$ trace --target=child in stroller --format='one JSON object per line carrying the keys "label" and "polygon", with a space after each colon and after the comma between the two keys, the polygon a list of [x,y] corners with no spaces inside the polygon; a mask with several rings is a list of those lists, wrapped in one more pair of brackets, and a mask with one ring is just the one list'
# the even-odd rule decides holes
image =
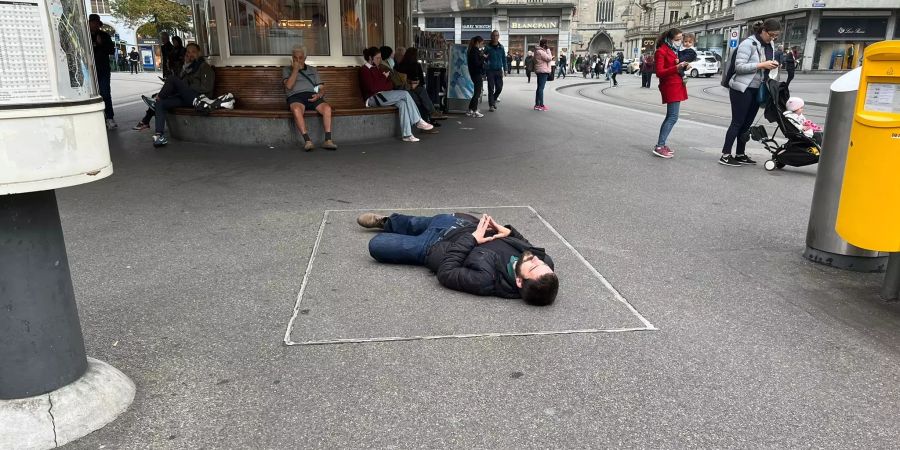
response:
{"label": "child in stroller", "polygon": [[[802,129],[795,126],[784,114],[787,110],[787,102],[790,96],[786,83],[771,79],[764,83],[761,87],[767,90],[767,97],[765,106],[764,117],[771,123],[776,124],[775,133],[770,137],[764,125],[753,126],[750,130],[750,138],[763,144],[772,155],[771,159],[764,163],[765,169],[769,171],[789,166],[799,167],[818,163],[821,146],[811,137],[804,134]],[[787,141],[782,144],[773,139],[780,129]]]}
{"label": "child in stroller", "polygon": [[821,145],[822,128],[818,125],[807,119],[803,114],[803,107],[806,105],[802,98],[796,97],[790,97],[786,103],[786,110],[783,114],[794,127],[802,131],[803,134],[811,138]]}

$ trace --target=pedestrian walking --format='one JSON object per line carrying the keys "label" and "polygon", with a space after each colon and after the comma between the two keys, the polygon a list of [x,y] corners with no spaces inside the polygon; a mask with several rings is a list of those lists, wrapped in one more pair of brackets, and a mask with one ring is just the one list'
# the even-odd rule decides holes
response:
{"label": "pedestrian walking", "polygon": [[522,58],[520,54],[516,53],[514,60],[515,64],[516,70],[517,75],[521,73],[522,63],[523,63]]}
{"label": "pedestrian walking", "polygon": [[553,61],[552,53],[548,47],[546,38],[539,41],[539,47],[535,49],[534,60],[534,65],[537,78],[537,85],[534,110],[543,111],[549,110],[544,104],[544,88],[552,70],[551,62]]}
{"label": "pedestrian walking", "polygon": [[[781,34],[781,22],[771,18],[753,24],[754,34],[744,39],[737,48],[734,63],[727,73],[733,72],[728,81],[732,116],[731,122],[725,137],[720,164],[734,167],[757,163],[745,154],[746,139],[742,137],[748,132],[761,106],[765,102],[766,88],[762,86],[769,77],[769,70],[777,68],[779,64],[774,59],[773,41]],[[731,150],[737,140],[734,157]]]}
{"label": "pedestrian walking", "polygon": [[594,57],[592,78],[596,77],[598,80],[603,72],[603,65],[602,60],[599,54]]}
{"label": "pedestrian walking", "polygon": [[559,64],[557,77],[560,77],[565,78],[566,76],[566,70],[567,60],[565,55],[560,55],[559,57],[558,66]]}
{"label": "pedestrian walking", "polygon": [[527,79],[527,83],[530,83],[531,79],[531,75],[534,71],[535,65],[534,52],[528,51],[524,62],[525,66],[525,70]]}
{"label": "pedestrian walking", "polygon": [[642,78],[642,88],[651,88],[652,75],[655,73],[655,63],[654,58],[652,53],[647,53],[642,56],[640,70]]}
{"label": "pedestrian walking", "polygon": [[489,111],[494,112],[497,106],[497,101],[502,91],[504,74],[507,70],[508,61],[506,52],[502,44],[499,42],[500,34],[498,30],[494,30],[491,34],[491,41],[484,48],[484,52],[486,56],[487,66],[485,71],[488,84],[488,91]]}
{"label": "pedestrian walking", "polygon": [[89,28],[92,42],[99,92],[104,102],[104,113],[107,130],[111,130],[118,127],[114,119],[114,114],[111,96],[111,70],[109,56],[113,54],[115,50],[115,46],[110,35],[101,29],[103,24],[98,14],[89,14]]}
{"label": "pedestrian walking", "polygon": [[787,77],[785,82],[788,87],[794,77],[797,64],[799,46],[792,46],[784,55],[783,66],[787,73]]}
{"label": "pedestrian walking", "polygon": [[507,53],[506,60],[507,63],[506,68],[506,74],[509,75],[511,74],[511,71],[513,59],[512,53],[510,52],[511,53]]}
{"label": "pedestrian walking", "polygon": [[138,74],[138,64],[140,56],[135,47],[132,47],[131,52],[127,55],[129,55],[129,59],[131,74]]}
{"label": "pedestrian walking", "polygon": [[484,116],[478,109],[478,104],[482,95],[483,83],[483,76],[486,56],[482,50],[484,39],[478,35],[470,39],[467,51],[467,61],[469,73],[474,85],[473,97],[470,101],[468,109],[467,116],[479,118]]}
{"label": "pedestrian walking", "polygon": [[616,57],[613,61],[611,67],[611,72],[612,72],[611,76],[613,84],[613,87],[617,87],[618,85],[616,78],[618,74],[622,68],[622,58]]}
{"label": "pedestrian walking", "polygon": [[653,151],[654,155],[664,158],[674,158],[674,152],[667,144],[667,140],[678,119],[680,107],[680,103],[688,98],[686,86],[678,72],[688,66],[688,62],[678,62],[677,52],[682,47],[683,32],[675,27],[661,34],[657,40],[654,58],[656,75],[659,80],[659,87],[662,99],[662,103],[666,104],[666,115],[661,125],[657,143]]}

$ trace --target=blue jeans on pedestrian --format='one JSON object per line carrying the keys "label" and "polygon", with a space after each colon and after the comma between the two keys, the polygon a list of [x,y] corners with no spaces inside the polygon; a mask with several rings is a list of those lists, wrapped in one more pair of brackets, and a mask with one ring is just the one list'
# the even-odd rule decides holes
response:
{"label": "blue jeans on pedestrian", "polygon": [[372,238],[369,243],[369,253],[377,261],[384,263],[419,265],[424,265],[428,249],[437,242],[450,230],[471,224],[469,221],[454,216],[450,214],[442,214],[431,217],[423,216],[412,216],[393,213],[386,221],[383,232]]}
{"label": "blue jeans on pedestrian", "polygon": [[503,70],[487,70],[488,92],[488,98],[489,106],[496,106],[496,102],[503,88]]}
{"label": "blue jeans on pedestrian", "polygon": [[665,146],[669,135],[670,134],[678,119],[680,108],[680,102],[672,102],[667,104],[667,112],[660,129],[657,146]]}
{"label": "blue jeans on pedestrian", "polygon": [[549,77],[549,73],[537,73],[537,87],[535,101],[535,106],[544,106],[544,89],[546,84]]}

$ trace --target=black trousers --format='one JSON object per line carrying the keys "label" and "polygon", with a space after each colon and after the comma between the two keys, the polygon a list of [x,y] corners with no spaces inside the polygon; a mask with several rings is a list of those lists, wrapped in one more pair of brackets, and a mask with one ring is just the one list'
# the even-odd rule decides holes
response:
{"label": "black trousers", "polygon": [[729,89],[729,95],[731,104],[732,118],[729,128],[727,130],[722,152],[724,154],[730,154],[733,145],[737,140],[736,155],[741,155],[745,153],[746,141],[738,137],[747,132],[755,119],[760,108],[757,99],[757,95],[759,88],[748,88],[743,93],[734,89]]}
{"label": "black trousers", "polygon": [[482,94],[483,87],[483,83],[481,75],[470,74],[474,84],[474,89],[473,96],[469,104],[469,111],[475,111],[478,109],[478,105],[480,98]]}
{"label": "black trousers", "polygon": [[643,72],[641,73],[642,79],[642,87],[650,88],[651,86],[652,77],[653,73],[651,72]]}
{"label": "black trousers", "polygon": [[795,69],[787,69],[787,74],[786,85],[789,85],[792,80],[794,77],[795,73]]}

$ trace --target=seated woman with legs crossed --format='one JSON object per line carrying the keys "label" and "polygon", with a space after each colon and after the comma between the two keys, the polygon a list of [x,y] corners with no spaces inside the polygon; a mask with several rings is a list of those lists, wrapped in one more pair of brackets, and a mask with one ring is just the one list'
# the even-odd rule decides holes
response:
{"label": "seated woman with legs crossed", "polygon": [[363,53],[366,63],[360,70],[360,88],[367,107],[386,106],[396,106],[399,110],[399,116],[402,138],[406,142],[416,142],[420,141],[412,133],[412,125],[426,131],[433,129],[432,125],[424,121],[419,113],[414,101],[408,92],[404,90],[394,90],[393,85],[389,79],[390,73],[384,73],[380,67],[381,61],[381,53],[379,48],[375,47],[366,48]]}

